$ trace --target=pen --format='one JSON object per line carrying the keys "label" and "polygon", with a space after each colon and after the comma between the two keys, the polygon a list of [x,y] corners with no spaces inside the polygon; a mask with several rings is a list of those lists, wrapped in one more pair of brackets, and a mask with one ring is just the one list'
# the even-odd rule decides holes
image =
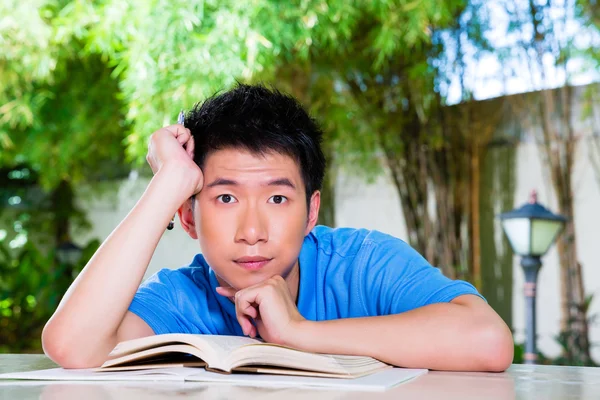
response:
{"label": "pen", "polygon": [[[185,119],[185,114],[183,110],[181,110],[178,116],[177,123],[177,124],[182,125],[184,125]],[[175,218],[175,214],[172,219],[169,223],[167,227],[168,230],[172,230],[174,228]]]}

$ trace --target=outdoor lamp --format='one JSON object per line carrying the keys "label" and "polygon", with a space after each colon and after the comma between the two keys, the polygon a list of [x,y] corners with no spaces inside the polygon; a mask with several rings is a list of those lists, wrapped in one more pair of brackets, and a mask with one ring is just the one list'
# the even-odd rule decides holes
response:
{"label": "outdoor lamp", "polygon": [[566,221],[565,217],[553,213],[537,202],[537,193],[534,189],[531,194],[529,203],[519,208],[500,215],[503,228],[514,252],[521,256],[521,265],[525,274],[525,281],[524,292],[526,299],[526,342],[524,358],[526,364],[533,364],[537,361],[536,338],[536,285],[538,272],[542,264],[540,259],[548,250],[564,227]]}
{"label": "outdoor lamp", "polygon": [[62,243],[57,247],[56,254],[58,261],[61,263],[69,265],[76,265],[80,259],[82,255],[82,249],[74,243],[68,241]]}

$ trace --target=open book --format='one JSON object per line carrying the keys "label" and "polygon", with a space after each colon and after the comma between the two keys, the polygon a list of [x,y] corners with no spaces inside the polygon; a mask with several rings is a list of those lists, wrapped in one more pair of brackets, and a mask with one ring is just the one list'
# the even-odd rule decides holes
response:
{"label": "open book", "polygon": [[108,360],[94,371],[110,371],[139,370],[170,367],[204,367],[208,370],[222,373],[245,372],[337,378],[356,378],[392,367],[370,357],[310,353],[245,337],[216,335],[172,334],[163,334],[135,339],[119,343],[109,355]]}

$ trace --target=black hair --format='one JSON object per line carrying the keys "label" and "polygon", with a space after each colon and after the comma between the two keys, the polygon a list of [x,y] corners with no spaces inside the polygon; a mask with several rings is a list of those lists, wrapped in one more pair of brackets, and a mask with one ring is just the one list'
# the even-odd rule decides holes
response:
{"label": "black hair", "polygon": [[262,155],[274,152],[290,156],[298,163],[305,188],[307,204],[309,205],[312,194],[322,187],[326,161],[321,147],[322,132],[319,126],[296,99],[275,89],[269,89],[262,85],[248,85],[239,83],[230,90],[217,94],[196,105],[185,117],[184,126],[191,131],[195,144],[194,160],[199,167],[203,168],[206,157],[214,151],[230,148],[244,149],[254,154]]}

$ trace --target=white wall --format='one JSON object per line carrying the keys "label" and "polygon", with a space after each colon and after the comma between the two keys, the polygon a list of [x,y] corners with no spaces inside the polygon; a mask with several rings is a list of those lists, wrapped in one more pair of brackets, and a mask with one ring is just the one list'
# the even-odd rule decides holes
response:
{"label": "white wall", "polygon": [[[363,227],[380,230],[406,240],[405,228],[395,187],[387,177],[382,177],[373,184],[367,185],[349,176],[340,176],[336,196],[336,218],[339,226]],[[587,157],[586,148],[582,146],[576,167],[575,192],[575,203],[579,258],[582,264],[587,293],[596,293],[596,298],[592,305],[591,314],[600,313],[600,242],[599,238],[600,216],[600,191]],[[105,238],[131,209],[142,194],[148,181],[145,177],[123,181],[114,199],[102,197],[82,188],[82,205],[87,211],[93,227],[92,231],[78,237],[80,244],[91,237]],[[560,317],[560,294],[557,250],[553,248],[544,258],[538,286],[538,345],[541,351],[550,356],[557,356],[560,350],[553,337],[558,334]],[[539,193],[539,202],[556,211],[556,202],[552,195],[552,190],[543,174],[536,146],[530,143],[521,144],[517,154],[518,172],[515,199],[515,207],[526,202],[532,189],[537,189]],[[189,263],[199,249],[197,242],[188,237],[176,221],[175,229],[165,233],[150,263],[146,277],[162,268],[175,268]],[[519,260],[515,257],[514,269],[513,322],[517,341],[522,342],[524,338],[524,321],[523,274],[519,265]],[[600,344],[600,325],[590,326],[591,341]],[[593,355],[596,361],[600,361],[600,346],[593,348]]]}
{"label": "white wall", "polygon": [[[105,239],[130,211],[142,195],[149,181],[149,178],[142,178],[133,173],[129,179],[119,182],[104,183],[100,189],[104,194],[99,194],[96,186],[92,192],[89,188],[81,188],[78,194],[80,198],[79,203],[87,211],[92,227],[90,231],[78,234],[75,241],[82,244],[91,238]],[[150,262],[145,278],[163,268],[177,268],[190,263],[195,254],[200,252],[198,241],[191,239],[183,230],[176,216],[174,229],[165,232]]]}

